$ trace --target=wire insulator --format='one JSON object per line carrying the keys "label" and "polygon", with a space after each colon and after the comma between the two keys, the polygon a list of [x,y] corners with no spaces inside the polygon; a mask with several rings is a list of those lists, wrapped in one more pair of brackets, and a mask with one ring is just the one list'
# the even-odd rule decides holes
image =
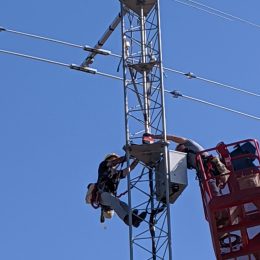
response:
{"label": "wire insulator", "polygon": [[71,64],[70,67],[72,69],[88,73],[92,74],[96,74],[97,72],[97,70],[95,69],[91,69],[93,68],[79,66],[75,64]]}
{"label": "wire insulator", "polygon": [[83,49],[83,50],[96,53],[97,54],[106,55],[110,55],[111,53],[112,52],[107,50],[94,48],[88,46],[84,46]]}
{"label": "wire insulator", "polygon": [[184,74],[188,79],[192,79],[197,77],[191,72],[186,73]]}
{"label": "wire insulator", "polygon": [[174,90],[170,92],[173,96],[175,98],[181,97],[183,95],[181,93],[176,90]]}

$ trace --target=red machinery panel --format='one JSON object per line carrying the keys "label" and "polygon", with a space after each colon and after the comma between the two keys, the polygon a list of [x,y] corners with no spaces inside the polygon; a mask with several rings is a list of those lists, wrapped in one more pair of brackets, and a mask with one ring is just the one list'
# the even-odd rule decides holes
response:
{"label": "red machinery panel", "polygon": [[[216,147],[200,152],[197,156],[197,160],[199,171],[198,176],[200,180],[200,185],[205,214],[205,216],[209,224],[215,253],[218,260],[228,259],[229,260],[260,260],[260,165],[260,154],[258,141],[251,139],[241,141],[229,144],[220,143]],[[212,156],[220,158],[230,172],[226,174],[217,174],[209,159]],[[208,152],[209,156],[205,156],[205,152]]]}

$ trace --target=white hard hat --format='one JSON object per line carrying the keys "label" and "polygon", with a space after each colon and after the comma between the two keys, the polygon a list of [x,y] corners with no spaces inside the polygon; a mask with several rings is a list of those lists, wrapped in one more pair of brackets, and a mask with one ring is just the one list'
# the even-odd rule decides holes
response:
{"label": "white hard hat", "polygon": [[115,153],[109,153],[111,154],[107,154],[104,159],[105,160],[106,160],[113,157],[119,158],[120,156]]}

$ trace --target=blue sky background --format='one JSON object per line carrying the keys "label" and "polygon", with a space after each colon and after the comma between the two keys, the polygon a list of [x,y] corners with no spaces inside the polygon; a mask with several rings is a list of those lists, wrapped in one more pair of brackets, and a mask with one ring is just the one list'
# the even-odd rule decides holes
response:
{"label": "blue sky background", "polygon": [[[101,259],[118,260],[129,259],[128,240],[128,228],[116,216],[104,226],[99,223],[99,212],[84,204],[84,200],[87,184],[96,180],[97,168],[104,155],[112,151],[123,154],[122,148],[125,142],[122,82],[97,75],[91,75],[57,66],[7,55],[0,54],[0,179],[0,203],[1,207],[0,222],[0,259],[8,260]],[[186,72],[191,71],[200,76],[259,93],[260,29],[244,23],[230,21],[182,5],[171,0],[161,0],[161,12],[163,55],[164,66]],[[9,0],[1,2],[0,25],[7,28],[62,40],[82,45],[94,45],[119,12],[119,1],[114,0],[98,1],[55,1]],[[170,133],[195,139],[207,148],[214,146],[221,141],[228,143],[242,139],[253,138],[260,139],[259,121],[184,99],[174,99],[166,94],[167,131]],[[207,222],[204,218],[199,188],[193,172],[189,172],[189,185],[178,201],[171,207],[172,215],[173,257],[178,260],[194,259],[211,260],[215,259]],[[260,116],[259,105],[259,97],[250,96],[225,89],[196,80],[189,80],[178,74],[166,72],[165,88],[169,90],[176,89],[187,95],[199,98],[248,113]],[[10,50],[68,63],[80,64],[88,54],[81,50],[0,32],[0,49]],[[221,0],[215,1],[203,0],[202,3],[251,21],[260,24],[259,12],[260,4],[258,0],[245,1],[239,0]],[[111,57],[98,57],[92,67],[100,71],[121,76],[122,70],[117,73],[118,59]],[[121,47],[120,30],[116,30],[104,47],[120,55]]]}

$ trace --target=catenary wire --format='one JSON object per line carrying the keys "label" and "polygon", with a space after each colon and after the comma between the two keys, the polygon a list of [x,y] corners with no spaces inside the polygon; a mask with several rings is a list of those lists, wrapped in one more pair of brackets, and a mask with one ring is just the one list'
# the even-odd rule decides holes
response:
{"label": "catenary wire", "polygon": [[226,17],[220,14],[218,14],[208,10],[206,10],[201,7],[190,4],[179,0],[174,0],[175,2],[191,7],[195,9],[197,9],[201,11],[203,11],[212,15],[214,15],[222,18],[228,20],[233,21],[233,19]]}
{"label": "catenary wire", "polygon": [[227,17],[232,19],[235,20],[248,24],[255,27],[260,28],[260,25],[252,22],[248,20],[241,18],[237,16],[235,16],[231,14],[212,7],[201,3],[197,1],[189,0],[185,0],[187,1],[201,6],[209,9],[210,10],[214,11],[227,16]]}
{"label": "catenary wire", "polygon": [[123,78],[105,73],[97,71],[98,70],[87,67],[83,67],[73,64],[68,64],[51,60],[34,56],[23,54],[11,51],[4,50],[0,49],[0,53],[7,54],[24,58],[29,59],[30,59],[47,63],[61,66],[76,70],[84,72],[91,74],[95,74],[115,79],[122,81],[123,79]]}
{"label": "catenary wire", "polygon": [[[88,50],[90,49],[99,53],[100,53],[100,49],[96,49],[91,47],[87,45],[81,45],[64,41],[58,40],[53,38],[45,37],[34,34],[27,33],[15,30],[8,29],[0,26],[0,32],[6,32],[14,34],[28,37],[40,40],[48,41],[51,42],[68,46],[85,50],[89,51]],[[106,55],[110,55],[116,57],[121,58],[121,55],[115,54],[110,52],[110,51],[102,50],[105,51]]]}
{"label": "catenary wire", "polygon": [[[21,57],[38,61],[44,62],[61,66],[80,71],[92,74],[96,74],[118,80],[123,81],[123,78],[122,78],[112,75],[106,73],[98,72],[97,70],[90,68],[86,67],[82,67],[74,64],[68,64],[55,61],[34,56],[19,53],[0,49],[0,53],[2,53]],[[188,96],[180,94],[174,91],[164,90],[165,92],[170,94],[174,96],[175,97],[181,97],[202,103],[222,109],[248,117],[253,119],[260,120],[260,118],[252,115],[248,114],[235,110],[222,106],[206,101]]]}
{"label": "catenary wire", "polygon": [[164,91],[170,94],[175,98],[182,97],[187,99],[190,100],[205,104],[211,106],[216,107],[222,109],[226,111],[232,112],[243,116],[257,120],[260,120],[260,117],[259,117],[249,114],[236,110],[222,106],[217,104],[200,99],[196,98],[186,95],[184,95],[180,93],[177,91],[170,91],[166,90]]}
{"label": "catenary wire", "polygon": [[[183,75],[190,79],[196,79],[209,83],[217,85],[223,87],[227,88],[247,94],[255,96],[260,97],[260,94],[255,93],[239,88],[226,84],[216,81],[211,80],[203,77],[197,76],[192,73],[187,73],[183,72],[173,69],[165,67],[163,68],[167,71],[168,71]],[[0,32],[3,31],[16,34],[38,39],[52,42],[65,45],[72,47],[83,49],[85,48],[89,48],[94,49],[86,45],[85,46],[68,42],[66,41],[62,41],[51,38],[41,36],[33,34],[22,32],[16,30],[12,30],[2,27],[0,27]],[[118,58],[122,58],[122,56],[108,51],[110,55]]]}
{"label": "catenary wire", "polygon": [[249,25],[258,28],[260,28],[260,25],[239,17],[231,14],[212,7],[201,3],[197,1],[189,0],[171,0],[191,7],[192,7],[201,11],[203,11],[213,15],[218,16],[227,20],[232,21],[238,21]]}
{"label": "catenary wire", "polygon": [[235,91],[241,92],[245,94],[252,95],[258,97],[260,97],[260,94],[249,91],[236,87],[216,81],[208,79],[204,77],[198,76],[190,72],[187,73],[177,70],[165,67],[164,66],[164,70],[176,73],[176,74],[180,74],[188,78],[189,79],[196,79],[222,87],[228,88]]}
{"label": "catenary wire", "polygon": [[0,49],[0,53],[7,54],[20,57],[34,60],[48,63],[62,66],[67,67],[69,67],[69,65],[67,64],[55,61],[34,56],[23,54],[11,51],[4,50]]}

